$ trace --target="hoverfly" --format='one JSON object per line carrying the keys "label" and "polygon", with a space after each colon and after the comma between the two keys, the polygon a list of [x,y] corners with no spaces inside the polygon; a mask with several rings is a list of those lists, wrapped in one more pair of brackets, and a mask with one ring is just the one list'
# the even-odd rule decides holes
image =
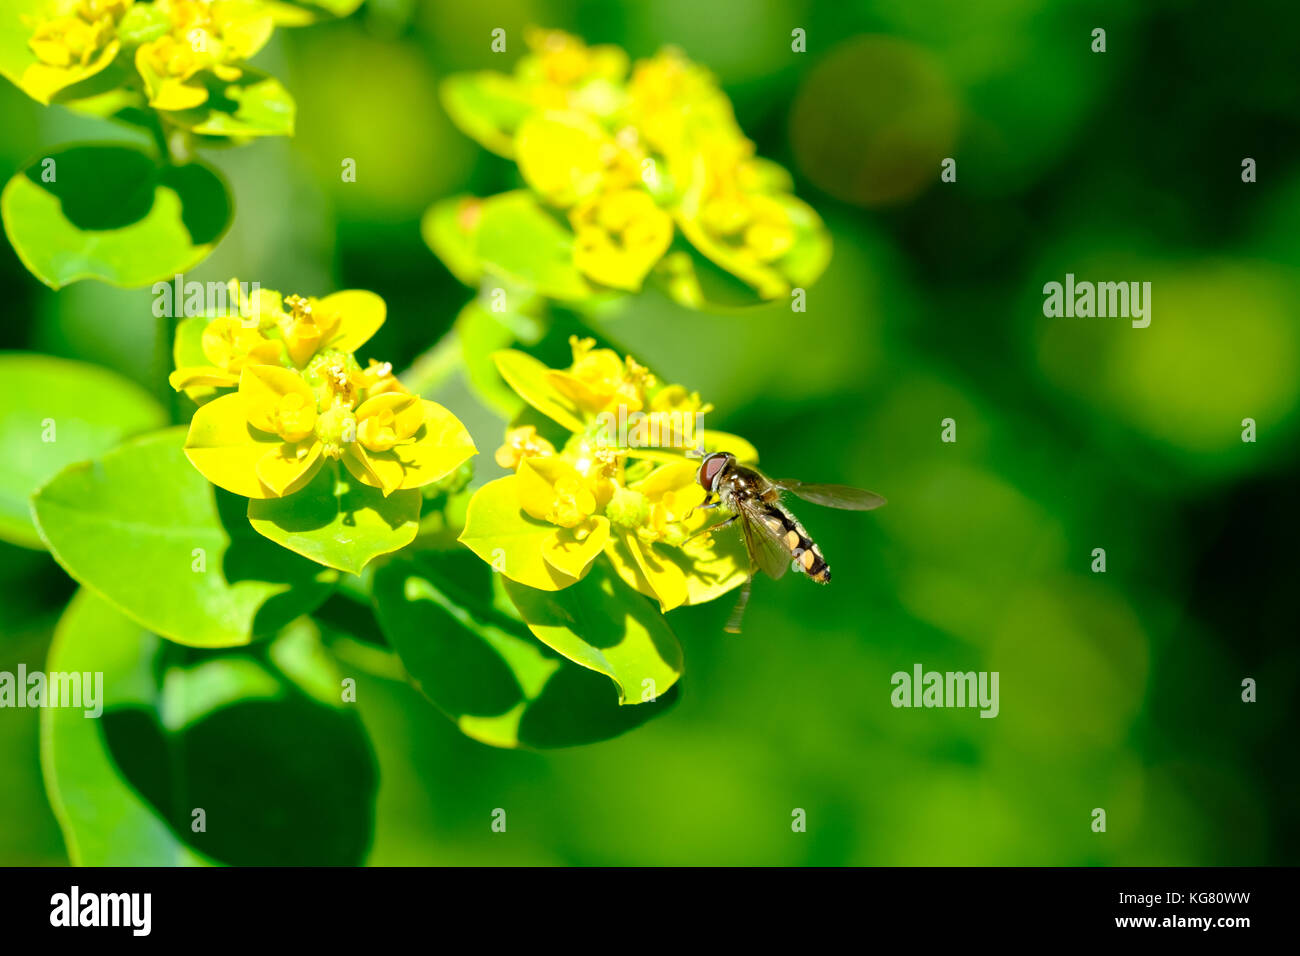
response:
{"label": "hoverfly", "polygon": [[789,492],[807,501],[832,508],[863,511],[878,508],[886,503],[886,498],[871,492],[842,485],[805,483],[797,480],[771,480],[756,469],[740,465],[734,455],[726,452],[714,452],[703,457],[696,479],[709,496],[701,510],[722,506],[732,516],[696,533],[703,534],[740,522],[749,559],[749,573],[739,599],[726,625],[727,632],[738,633],[751,590],[755,572],[759,569],[774,579],[780,579],[791,566],[818,583],[828,583],[832,574],[818,546],[791,512],[781,504],[781,492]]}

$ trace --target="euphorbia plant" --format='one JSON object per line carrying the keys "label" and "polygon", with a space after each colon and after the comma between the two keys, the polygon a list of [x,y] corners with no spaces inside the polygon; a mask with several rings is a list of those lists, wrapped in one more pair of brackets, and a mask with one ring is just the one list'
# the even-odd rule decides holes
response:
{"label": "euphorbia plant", "polygon": [[[515,72],[451,77],[443,91],[448,110],[472,136],[516,163],[524,188],[487,198],[458,197],[433,207],[424,223],[426,237],[456,275],[480,289],[448,336],[402,373],[368,349],[388,310],[377,294],[351,289],[315,297],[229,283],[228,309],[184,317],[166,335],[172,349],[173,428],[159,405],[119,378],[77,364],[15,355],[0,362],[24,398],[13,421],[25,440],[52,408],[64,436],[25,455],[32,467],[0,487],[0,536],[48,551],[83,587],[58,658],[106,648],[109,669],[130,658],[137,632],[181,688],[213,650],[245,646],[249,658],[335,649],[338,661],[383,660],[380,672],[403,674],[467,735],[497,746],[557,747],[612,737],[662,712],[677,694],[684,658],[668,619],[679,608],[708,603],[743,584],[751,570],[739,536],[707,533],[697,454],[722,449],[751,462],[757,453],[743,438],[702,429],[707,400],[585,334],[600,310],[628,311],[649,284],[692,307],[775,302],[817,279],[829,256],[829,237],[816,214],[792,195],[789,175],[757,156],[712,77],[672,49],[632,65],[617,47],[590,47],[562,33],[537,31]],[[159,281],[201,259],[227,226],[230,200],[217,177],[190,157],[202,145],[291,131],[292,104],[278,83],[247,63],[278,25],[309,22],[309,7],[250,0],[58,0],[24,6],[0,52],[0,69],[37,99],[132,123],[152,133],[158,155],[115,145],[59,153],[47,180],[36,163],[7,186],[2,202],[8,233],[25,264],[52,286],[90,276],[130,287]],[[463,372],[506,427],[492,457],[506,474],[490,477],[445,383],[448,371]],[[558,365],[506,346],[524,340],[550,355],[567,340],[571,358]],[[318,2],[326,12],[347,13],[353,1]]]}
{"label": "euphorbia plant", "polygon": [[[619,292],[638,292],[652,274],[669,294],[690,306],[703,306],[716,294],[725,303],[760,301],[780,298],[815,281],[829,261],[830,238],[815,211],[791,194],[791,177],[779,165],[755,155],[754,145],[738,127],[729,101],[708,72],[673,48],[634,63],[616,46],[589,47],[577,38],[555,30],[530,30],[527,36],[530,51],[510,74],[486,72],[453,76],[444,83],[443,99],[453,120],[485,147],[516,162],[527,189],[484,199],[458,198],[434,206],[426,216],[425,237],[453,271],[472,282],[485,273],[558,301],[581,302]],[[717,280],[719,271],[737,281],[729,291]]]}
{"label": "euphorbia plant", "polygon": [[[259,289],[241,299],[239,282],[229,283],[239,314],[190,319],[178,330],[173,388],[188,390],[205,403],[192,416],[184,454],[212,484],[249,499],[249,518],[258,532],[322,564],[346,571],[359,571],[376,555],[396,550],[415,538],[421,506],[421,489],[452,474],[475,453],[475,445],[462,424],[443,406],[410,393],[393,374],[391,365],[372,358],[364,369],[355,354],[385,321],[384,300],[364,290],[343,291],[317,299]],[[346,520],[349,533],[338,533]]]}
{"label": "euphorbia plant", "polygon": [[[561,591],[583,579],[597,560],[604,560],[624,584],[656,600],[662,611],[712,600],[743,583],[748,567],[733,538],[693,537],[706,523],[704,490],[696,480],[699,459],[686,453],[725,448],[745,460],[754,460],[753,446],[737,436],[694,429],[691,424],[711,408],[682,386],[662,382],[633,359],[574,338],[572,366],[551,370],[521,351],[503,351],[495,357],[504,378],[528,404],[561,429],[554,444],[529,423],[510,428],[494,459],[515,473],[480,488],[470,502],[466,527],[461,540],[513,582],[542,591]],[[656,444],[621,444],[609,423],[640,414],[650,426],[641,431],[660,437]]]}
{"label": "euphorbia plant", "polygon": [[0,72],[36,101],[122,122],[146,133],[155,145],[153,154],[132,146],[109,144],[63,148],[37,157],[6,184],[0,202],[6,234],[29,272],[54,289],[88,277],[133,289],[190,269],[206,257],[229,226],[232,202],[220,177],[193,157],[198,147],[246,143],[258,137],[293,135],[295,103],[280,81],[247,63],[265,47],[277,26],[308,24],[322,15],[350,13],[361,0],[328,0],[304,5],[259,0],[9,0],[0,11]]}
{"label": "euphorbia plant", "polygon": [[[696,479],[700,452],[724,448],[743,460],[755,460],[754,446],[736,436],[695,427],[710,406],[682,386],[663,382],[635,360],[596,346],[592,339],[571,339],[572,365],[554,370],[524,353],[507,349],[493,356],[503,378],[531,408],[510,426],[494,460],[513,474],[489,482],[473,494],[460,540],[504,578],[504,591],[532,633],[561,654],[614,680],[626,704],[649,699],[676,681],[681,672],[681,652],[662,615],[678,607],[706,603],[741,585],[748,577],[748,560],[739,537],[705,535],[704,491]],[[639,621],[628,610],[651,598],[659,609],[652,627],[626,627],[611,641],[619,625],[596,619],[593,609]],[[637,435],[658,435],[660,441],[645,445],[610,426],[637,415]]]}
{"label": "euphorbia plant", "polygon": [[[117,144],[77,147],[38,157],[6,185],[0,203],[7,235],[27,269],[52,288],[90,277],[132,289],[153,284],[161,350],[173,353],[164,403],[105,368],[40,355],[0,355],[8,399],[0,412],[0,442],[11,465],[0,478],[0,539],[47,552],[80,585],[50,646],[49,669],[103,673],[113,734],[57,713],[42,722],[44,775],[74,863],[296,862],[263,840],[240,847],[190,828],[179,793],[206,807],[221,802],[227,782],[206,780],[205,723],[254,716],[258,744],[279,743],[264,773],[284,774],[303,798],[344,809],[310,836],[329,862],[353,862],[363,853],[377,784],[355,694],[358,679],[407,680],[466,735],[497,747],[555,748],[612,738],[664,712],[678,694],[684,658],[668,616],[715,599],[745,582],[749,560],[737,535],[707,535],[696,453],[723,449],[748,462],[757,454],[744,439],[702,429],[706,400],[588,336],[601,311],[628,312],[649,285],[694,308],[774,303],[816,280],[830,253],[820,218],[792,195],[789,175],[757,156],[712,77],[672,49],[632,65],[623,51],[540,30],[514,72],[451,76],[443,90],[447,109],[466,131],[515,164],[523,187],[489,198],[455,197],[429,210],[424,235],[452,272],[479,291],[448,334],[403,372],[369,349],[388,312],[383,299],[367,290],[288,295],[231,281],[221,306],[180,304],[180,273],[202,260],[228,228],[232,202],[219,176],[193,158],[197,149],[293,132],[293,101],[280,83],[250,64],[278,28],[351,12],[359,0],[17,0],[0,10],[0,71],[35,100],[122,122],[146,134],[153,150]],[[146,735],[159,775],[185,783],[161,797],[111,751],[120,728]],[[505,473],[494,477],[462,421],[483,420],[475,392],[506,427],[478,440]],[[523,341],[550,358],[567,340],[571,357],[555,367],[509,345]],[[329,761],[327,787],[309,760]],[[462,373],[474,392],[445,387]]]}
{"label": "euphorbia plant", "polygon": [[562,31],[534,29],[525,34],[529,49],[510,73],[486,71],[448,76],[442,87],[443,102],[458,127],[490,151],[514,163],[524,187],[485,197],[456,196],[435,203],[421,225],[426,243],[459,280],[478,291],[440,347],[464,362],[484,403],[509,416],[519,407],[493,386],[490,352],[514,343],[532,345],[572,314],[587,326],[634,310],[636,297],[650,287],[691,309],[728,312],[798,301],[825,270],[831,254],[831,237],[816,212],[793,194],[793,177],[779,165],[760,156],[736,121],[730,102],[709,72],[672,47],[635,63],[617,46],[588,44]]}
{"label": "euphorbia plant", "polygon": [[[336,636],[355,632],[357,615],[373,617],[391,650],[421,691],[468,735],[498,746],[558,746],[603,739],[661,713],[674,697],[683,657],[661,610],[682,602],[643,588],[631,575],[635,560],[656,560],[654,540],[681,542],[676,524],[694,498],[666,476],[688,468],[680,448],[666,449],[611,473],[608,489],[622,505],[566,509],[560,495],[530,497],[530,506],[555,513],[544,531],[564,531],[549,559],[573,573],[562,599],[516,583],[515,559],[548,560],[509,544],[503,576],[461,545],[483,530],[478,516],[465,527],[474,442],[454,413],[423,396],[367,347],[387,316],[384,301],[374,293],[353,289],[318,297],[288,295],[231,280],[226,312],[186,318],[177,327],[170,385],[195,403],[188,426],[159,429],[163,415],[123,382],[95,383],[95,400],[79,397],[76,418],[92,421],[101,405],[112,421],[128,399],[147,408],[103,435],[70,436],[82,449],[66,468],[51,463],[31,500],[35,537],[78,582],[136,625],[179,645],[213,649],[260,643],[290,630]],[[557,421],[586,432],[602,411],[644,407],[653,416],[703,413],[699,398],[582,341],[573,368],[525,391],[531,400],[571,403],[572,414]],[[735,556],[702,538],[686,553],[698,572],[689,602],[703,600],[701,587],[719,593],[739,580]],[[523,476],[568,461],[577,444],[545,457],[515,429],[512,447],[529,450]],[[17,356],[10,377],[58,383],[93,378],[77,371],[38,370]],[[523,353],[505,353],[500,366],[511,387],[540,367]],[[592,524],[606,532],[579,547],[610,547],[610,564],[566,552]],[[475,515],[492,515],[482,507],[502,485],[493,481],[475,493]],[[21,414],[22,429],[31,427],[38,401]],[[355,609],[339,617],[339,601]]]}

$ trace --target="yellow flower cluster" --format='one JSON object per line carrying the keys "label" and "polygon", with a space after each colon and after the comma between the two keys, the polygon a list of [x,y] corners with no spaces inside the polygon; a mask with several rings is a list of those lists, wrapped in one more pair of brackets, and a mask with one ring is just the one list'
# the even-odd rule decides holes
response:
{"label": "yellow flower cluster", "polygon": [[268,7],[256,0],[157,0],[155,5],[167,18],[168,32],[139,46],[136,51],[135,64],[144,81],[150,105],[157,109],[171,111],[195,108],[208,101],[209,93],[204,81],[206,73],[228,83],[239,79],[243,72],[239,65],[263,48],[272,35],[274,23]]}
{"label": "yellow flower cluster", "polygon": [[636,291],[669,250],[676,228],[703,255],[752,286],[764,299],[788,294],[793,278],[814,277],[824,267],[829,245],[817,214],[790,194],[791,177],[777,165],[756,157],[754,144],[741,132],[729,101],[709,73],[672,48],[630,66],[626,54],[615,46],[587,47],[580,39],[556,30],[530,30],[526,38],[532,51],[520,61],[512,78],[511,95],[527,106],[512,130],[508,148],[526,182],[545,202],[565,211],[575,236],[574,263],[587,278],[615,289]]}
{"label": "yellow flower cluster", "polygon": [[32,32],[28,45],[36,61],[27,67],[21,80],[22,88],[37,99],[47,104],[54,94],[64,88],[98,73],[114,60],[121,47],[117,34],[118,25],[135,0],[59,0],[49,8],[46,17],[31,19]]}
{"label": "yellow flower cluster", "polygon": [[236,388],[202,405],[193,417],[185,446],[188,458],[213,484],[249,498],[273,498],[292,494],[308,484],[326,460],[339,460],[356,479],[387,494],[428,484],[446,476],[475,453],[474,443],[461,423],[442,406],[409,393],[393,375],[390,364],[372,361],[363,369],[353,354],[384,323],[384,301],[373,293],[351,290],[316,299],[261,290],[241,296],[238,283],[231,281],[231,294],[239,304],[239,314],[207,319],[199,340],[206,363],[180,366],[169,379],[175,389]]}
{"label": "yellow flower cluster", "polygon": [[75,0],[77,2],[63,5],[50,19],[39,22],[30,40],[31,48],[41,62],[54,67],[65,68],[87,65],[114,41],[117,24],[133,0]]}
{"label": "yellow flower cluster", "polygon": [[273,7],[262,0],[157,0],[153,3],[138,3],[134,0],[51,0],[43,16],[27,18],[32,31],[27,44],[35,61],[26,67],[18,83],[30,95],[47,105],[59,93],[107,69],[121,51],[134,49],[133,60],[150,107],[174,112],[199,107],[209,100],[209,79],[231,83],[243,76],[242,64],[266,45],[274,29]]}
{"label": "yellow flower cluster", "polygon": [[[663,384],[634,360],[575,337],[571,342],[574,363],[566,369],[549,369],[519,352],[501,353],[498,364],[507,380],[523,398],[571,433],[558,447],[530,424],[511,428],[494,458],[514,474],[483,486],[470,502],[463,542],[513,580],[542,590],[559,590],[579,581],[602,553],[626,584],[658,600],[663,609],[711,600],[742,583],[747,565],[735,542],[692,536],[709,521],[707,513],[696,511],[706,496],[696,478],[699,462],[680,449],[626,447],[610,439],[608,420],[639,412],[648,420],[685,411],[691,415],[711,408],[682,386]],[[752,458],[752,446],[736,437],[706,432],[703,440]]]}

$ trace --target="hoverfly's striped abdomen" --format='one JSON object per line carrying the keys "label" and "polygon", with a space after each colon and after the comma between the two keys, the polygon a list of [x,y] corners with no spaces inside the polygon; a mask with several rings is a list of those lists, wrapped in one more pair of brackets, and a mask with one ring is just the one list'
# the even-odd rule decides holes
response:
{"label": "hoverfly's striped abdomen", "polygon": [[796,518],[784,507],[778,504],[765,506],[765,522],[789,552],[797,570],[808,574],[811,579],[819,583],[828,583],[831,577],[830,569],[819,548]]}

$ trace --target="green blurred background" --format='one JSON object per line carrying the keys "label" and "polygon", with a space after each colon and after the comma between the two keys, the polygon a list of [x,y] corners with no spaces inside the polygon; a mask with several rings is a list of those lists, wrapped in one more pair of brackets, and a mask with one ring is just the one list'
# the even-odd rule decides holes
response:
{"label": "green blurred background", "polygon": [[[403,366],[430,345],[471,297],[420,241],[419,217],[433,200],[464,190],[485,196],[516,183],[514,165],[487,154],[451,126],[437,100],[439,78],[457,70],[512,67],[527,24],[559,27],[643,57],[670,43],[715,71],[760,154],[782,162],[834,232],[835,258],[800,316],[779,305],[742,317],[693,314],[649,293],[608,324],[609,336],[665,377],[700,390],[717,408],[708,425],[750,437],[770,473],[864,485],[889,497],[889,507],[868,516],[799,509],[836,572],[827,589],[799,579],[758,583],[743,636],[721,632],[730,601],[670,614],[687,654],[682,696],[671,712],[612,742],[552,753],[498,751],[469,740],[404,683],[362,676],[358,700],[381,780],[368,859],[373,864],[1247,864],[1300,862],[1294,746],[1298,668],[1295,608],[1300,346],[1300,98],[1292,43],[1300,12],[1293,4],[1227,6],[1206,0],[1144,4],[1039,0],[814,3],[773,0],[446,3],[373,0],[349,20],[281,33],[256,62],[282,78],[299,103],[297,137],[204,155],[229,178],[237,202],[233,230],[191,279],[241,278],[311,295],[360,286],[384,296],[391,316],[371,350]],[[1,244],[1,345],[103,363],[157,392],[163,380],[149,290],[120,291],[91,281],[50,293]],[[0,864],[61,864],[68,859],[40,779],[35,711],[0,712]],[[4,546],[0,550],[0,669],[38,668],[72,584],[47,555]],[[36,105],[6,83],[0,90],[0,176],[58,144],[133,136],[127,130]],[[1142,331],[1121,320],[1044,318],[1041,287],[1069,272],[1083,279],[1152,281],[1153,323]],[[1001,711],[892,709],[889,675],[913,667],[1000,672]],[[501,433],[466,393],[464,417],[489,453]],[[1242,678],[1259,681],[1258,703],[1241,702]],[[943,158],[957,158],[957,182],[939,183]],[[508,53],[490,53],[490,32],[507,30]],[[1259,182],[1241,182],[1242,158],[1257,160]],[[958,442],[940,442],[940,421],[955,418]],[[1095,547],[1107,549],[1107,573],[1090,573]],[[357,160],[357,182],[340,181],[342,158]],[[791,29],[807,31],[807,53],[791,52]],[[1093,28],[1107,29],[1107,52],[1091,52]],[[1258,442],[1241,442],[1244,417],[1258,422]],[[1107,833],[1091,832],[1094,807],[1107,810]],[[793,809],[807,810],[808,832],[791,832]],[[508,811],[507,833],[490,830],[494,808]]]}

